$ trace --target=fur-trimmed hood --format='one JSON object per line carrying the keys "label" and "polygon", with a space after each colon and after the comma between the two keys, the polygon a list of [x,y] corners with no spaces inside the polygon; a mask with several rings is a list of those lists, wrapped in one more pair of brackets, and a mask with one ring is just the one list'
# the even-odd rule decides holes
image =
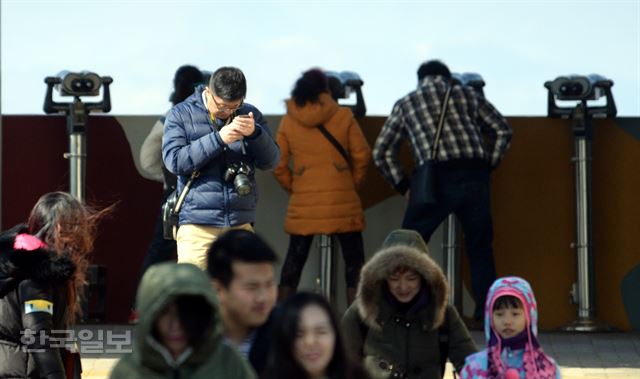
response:
{"label": "fur-trimmed hood", "polygon": [[414,247],[398,244],[386,248],[376,253],[362,268],[356,303],[360,315],[365,324],[374,329],[381,329],[382,310],[387,302],[384,296],[383,289],[386,284],[386,279],[392,275],[398,268],[405,267],[413,269],[424,278],[428,292],[428,305],[421,311],[424,315],[430,330],[438,328],[443,322],[448,300],[448,286],[446,278],[438,264],[429,257],[427,253]]}
{"label": "fur-trimmed hood", "polygon": [[[64,255],[59,255],[43,246],[36,247],[32,249],[21,247],[16,247],[16,237],[27,232],[26,225],[20,224],[0,234],[0,297],[2,297],[14,288],[21,281],[27,279],[34,279],[54,284],[64,283],[72,277],[75,271],[75,265],[69,258]],[[36,237],[28,236],[28,237],[37,241]]]}

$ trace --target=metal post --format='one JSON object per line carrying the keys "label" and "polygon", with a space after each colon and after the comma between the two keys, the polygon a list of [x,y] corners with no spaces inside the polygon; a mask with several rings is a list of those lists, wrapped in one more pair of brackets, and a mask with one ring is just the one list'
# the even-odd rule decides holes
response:
{"label": "metal post", "polygon": [[455,307],[462,314],[462,292],[461,281],[459,277],[460,258],[459,251],[459,245],[460,227],[454,214],[450,214],[447,219],[444,225],[444,233],[445,237],[443,241],[443,250],[444,264],[446,268],[446,274],[450,290],[449,303]]}
{"label": "metal post", "polygon": [[320,286],[321,292],[330,302],[332,293],[332,246],[331,235],[320,235],[319,245],[320,259]]}
{"label": "metal post", "polygon": [[69,134],[69,152],[64,154],[65,158],[69,159],[70,175],[70,182],[69,193],[81,201],[84,201],[85,197],[85,184],[86,162],[86,136],[84,132],[74,132]]}
{"label": "metal post", "polygon": [[576,248],[577,260],[577,281],[574,285],[571,294],[572,302],[578,305],[578,319],[561,329],[568,331],[591,332],[613,330],[610,326],[596,320],[595,301],[595,278],[592,230],[592,183],[591,179],[592,157],[592,126],[590,116],[586,114],[586,101],[582,101],[571,114],[574,121],[574,143],[575,155],[573,159],[575,163],[576,221],[576,242],[571,245]]}
{"label": "metal post", "polygon": [[577,232],[576,236],[577,268],[577,279],[578,315],[579,319],[595,319],[594,304],[594,291],[592,290],[593,266],[592,262],[593,258],[592,232],[591,217],[591,153],[591,142],[584,137],[577,137],[575,143],[576,155],[575,159],[576,189],[576,228]]}

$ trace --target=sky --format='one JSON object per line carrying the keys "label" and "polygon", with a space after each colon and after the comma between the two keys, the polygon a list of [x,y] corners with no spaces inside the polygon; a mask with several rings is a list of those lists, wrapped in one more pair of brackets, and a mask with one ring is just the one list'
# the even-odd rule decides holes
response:
{"label": "sky", "polygon": [[[112,115],[163,114],[168,108],[173,76],[178,66],[189,63],[210,72],[221,66],[236,66],[244,70],[248,83],[247,100],[266,114],[284,114],[284,102],[299,74],[312,67],[358,73],[364,81],[363,92],[369,115],[388,115],[395,101],[417,87],[416,70],[427,59],[441,59],[455,72],[477,72],[486,81],[485,96],[506,116],[542,116],[547,114],[547,93],[543,83],[561,75],[597,73],[614,81],[613,92],[619,116],[640,116],[640,0],[571,1],[567,0],[491,1],[357,1],[353,0],[293,1],[116,0],[108,1],[0,0],[0,77],[2,114],[41,114],[46,87],[43,80],[64,70],[77,71],[87,70],[114,78],[111,87]],[[71,100],[55,96],[58,101]],[[84,101],[97,101],[89,96]]]}

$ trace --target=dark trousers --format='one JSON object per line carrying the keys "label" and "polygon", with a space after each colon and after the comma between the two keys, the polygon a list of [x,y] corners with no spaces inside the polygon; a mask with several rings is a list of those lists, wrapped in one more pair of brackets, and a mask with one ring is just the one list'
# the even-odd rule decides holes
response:
{"label": "dark trousers", "polygon": [[420,207],[408,206],[403,223],[403,228],[416,230],[423,236],[424,240],[428,242],[433,232],[450,213],[454,213],[461,223],[464,235],[466,253],[469,259],[473,295],[476,302],[474,318],[479,320],[483,318],[484,307],[488,290],[496,278],[495,266],[492,247],[493,231],[490,204],[490,171],[485,168],[438,167],[437,171],[436,190],[438,198],[438,204]]}
{"label": "dark trousers", "polygon": [[[176,240],[167,240],[163,238],[162,206],[160,207],[160,211],[156,220],[153,237],[142,264],[138,279],[138,283],[148,268],[155,264],[167,261],[177,261],[176,250]],[[164,191],[161,205],[166,201],[167,197],[171,194],[172,190],[170,189]]]}
{"label": "dark trousers", "polygon": [[[290,235],[290,241],[286,257],[281,272],[280,285],[295,288],[298,286],[302,272],[308,256],[312,241],[314,236]],[[363,241],[361,232],[336,233],[335,235],[339,241],[346,268],[345,273],[347,287],[352,288],[357,287],[360,271],[364,262],[364,254]]]}

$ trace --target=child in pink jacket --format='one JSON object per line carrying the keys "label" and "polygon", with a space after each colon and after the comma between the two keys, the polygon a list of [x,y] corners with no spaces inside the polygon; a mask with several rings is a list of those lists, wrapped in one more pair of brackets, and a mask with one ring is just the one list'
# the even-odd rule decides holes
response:
{"label": "child in pink jacket", "polygon": [[537,325],[538,317],[537,306],[534,294],[528,282],[518,277],[506,277],[495,280],[489,291],[485,307],[485,333],[487,340],[487,348],[466,358],[466,362],[461,372],[461,379],[480,379],[484,378],[499,379],[551,379],[560,378],[560,371],[554,360],[545,354],[539,344],[537,337]]}

